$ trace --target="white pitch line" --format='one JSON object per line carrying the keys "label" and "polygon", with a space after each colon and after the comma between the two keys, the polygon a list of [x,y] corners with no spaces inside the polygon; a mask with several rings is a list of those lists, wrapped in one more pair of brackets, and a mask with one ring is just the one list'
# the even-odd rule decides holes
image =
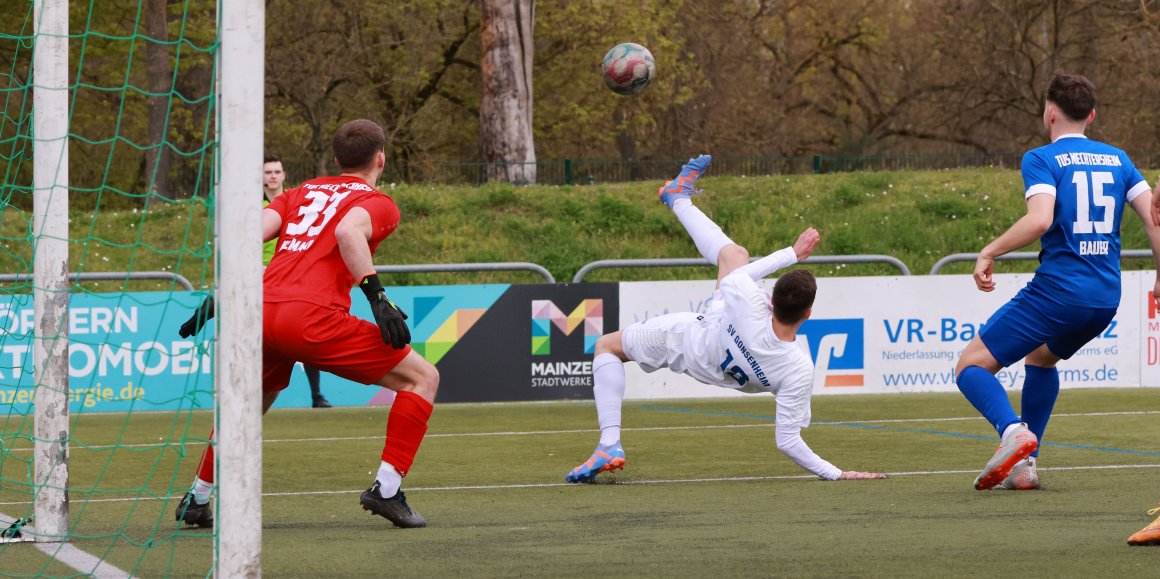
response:
{"label": "white pitch line", "polygon": [[[714,477],[679,479],[630,480],[613,483],[617,485],[649,485],[730,482],[770,481],[785,480],[817,480],[817,475],[796,475],[757,476],[739,477]],[[558,482],[550,483],[532,483],[497,485],[467,485],[424,487],[411,487],[405,490],[410,493],[419,492],[494,490],[510,490],[567,487],[581,487],[589,485]],[[1039,467],[1040,471],[1117,470],[1122,469],[1160,469],[1160,464],[1129,464],[1127,465],[1095,465],[1060,467]],[[263,493],[262,497],[284,497],[317,496],[341,494],[358,494],[365,489],[360,489]],[[913,476],[932,476],[958,474],[977,474],[978,469],[962,470],[910,471],[885,473],[890,477]],[[174,495],[170,497],[151,497],[91,499],[85,503],[128,502],[150,500],[174,500],[182,495]],[[16,505],[27,506],[29,502],[0,502],[0,506]]]}
{"label": "white pitch line", "polygon": [[[907,423],[920,422],[943,422],[980,420],[981,416],[967,417],[927,418],[897,419],[859,420],[821,421],[813,423],[820,425],[828,424],[832,425],[849,424]],[[1151,415],[1160,414],[1160,411],[1125,411],[1120,412],[1076,413],[1067,413],[1053,414],[1051,418],[1070,417],[1093,417],[1139,415]]]}
{"label": "white pitch line", "polygon": [[99,579],[120,579],[132,577],[131,575],[109,563],[68,543],[53,544],[43,543],[35,543],[36,548],[56,561],[69,566],[80,572]]}
{"label": "white pitch line", "polygon": [[[428,433],[424,438],[459,438],[528,436],[595,433],[600,429],[563,429],[557,430],[471,432],[461,433]],[[820,421],[813,422],[815,426],[838,425],[974,421],[981,420],[979,416],[967,417],[852,420]],[[717,425],[701,425],[623,428],[624,431],[642,432],[651,431],[701,430],[758,428],[770,427],[774,422],[759,422],[757,423]],[[264,444],[330,442],[373,440],[383,440],[381,435],[369,436],[292,438],[286,439],[265,439]],[[162,448],[183,445],[181,441],[166,443],[151,443],[85,446],[74,443],[73,450],[108,450],[120,448]],[[1051,418],[1124,416],[1137,415],[1160,415],[1160,411],[1125,411],[1121,412],[1067,413],[1054,414]],[[31,452],[32,448],[14,448],[8,452]],[[199,440],[186,440],[185,444],[205,444]],[[690,412],[691,415],[703,414],[715,415],[711,413]]]}
{"label": "white pitch line", "polygon": [[[564,434],[579,434],[599,432],[599,429],[569,429],[567,430],[518,431],[473,432],[465,433],[433,433],[425,435],[424,439],[437,438],[455,438],[505,436],[526,436]],[[630,431],[700,430],[705,429],[756,428],[770,428],[773,423],[755,423],[751,424],[717,425],[701,425],[658,427],[623,428],[623,430]],[[265,444],[357,441],[368,440],[380,441],[384,438],[380,435],[370,436],[336,437],[321,437],[278,439],[267,439],[262,442]],[[120,448],[159,448],[181,446],[182,441],[167,443],[154,443],[107,445],[79,445],[74,443],[71,450],[110,450]],[[205,444],[202,440],[187,439],[183,444],[190,445]],[[32,448],[18,448],[8,450],[13,453],[19,451],[32,452]]]}
{"label": "white pitch line", "polygon": [[[131,577],[131,575],[113,565],[66,542],[60,543],[49,543],[35,542],[34,546],[53,560],[64,564],[87,576],[99,579],[122,579]],[[21,529],[26,536],[35,536],[36,532],[34,526],[28,525]],[[14,520],[10,516],[0,513],[0,519],[7,520]],[[1,504],[17,504],[15,503],[0,503]]]}

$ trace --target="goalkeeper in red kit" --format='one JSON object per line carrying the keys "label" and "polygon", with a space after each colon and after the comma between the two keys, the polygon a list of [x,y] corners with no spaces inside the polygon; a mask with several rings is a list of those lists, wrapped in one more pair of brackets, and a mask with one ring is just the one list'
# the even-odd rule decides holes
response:
{"label": "goalkeeper in red kit", "polygon": [[[388,419],[381,464],[373,485],[359,497],[362,507],[400,527],[424,527],[426,519],[410,508],[400,487],[425,434],[439,382],[438,370],[410,348],[406,315],[388,299],[372,264],[372,253],[399,224],[400,212],[391,198],[374,187],[385,165],[385,134],[375,122],[357,119],[342,126],[333,137],[332,145],[341,176],[316,178],[278,196],[262,213],[263,241],[279,238],[276,253],[264,273],[263,342],[263,412],[267,411],[288,384],[294,364],[300,362],[360,383],[377,385],[397,392]],[[214,519],[209,505],[214,482],[213,444],[205,450],[193,488],[178,505],[176,519],[192,525],[211,528]],[[350,315],[350,288],[357,284],[368,299],[376,324]],[[213,314],[212,298],[180,329],[183,336],[195,334]]]}

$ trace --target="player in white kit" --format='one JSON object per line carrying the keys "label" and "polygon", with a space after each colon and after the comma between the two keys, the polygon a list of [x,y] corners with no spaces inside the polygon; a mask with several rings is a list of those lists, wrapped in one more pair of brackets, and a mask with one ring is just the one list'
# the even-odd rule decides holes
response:
{"label": "player in white kit", "polygon": [[689,233],[703,257],[718,266],[718,286],[704,314],[689,312],[658,316],[601,337],[596,344],[593,364],[594,394],[602,437],[592,457],[566,474],[567,482],[592,482],[598,473],[621,469],[627,464],[620,440],[621,408],[625,390],[624,362],[633,361],[648,373],[663,368],[686,374],[706,384],[749,392],[770,392],[776,395],[776,443],[778,448],[801,467],[827,480],[885,478],[884,474],[841,470],[814,453],[803,440],[799,431],[809,425],[814,366],[807,352],[795,341],[798,328],[810,316],[816,290],[816,280],[808,270],[791,270],[776,281],[772,299],[757,285],[756,281],[808,257],[820,239],[817,230],[810,228],[801,233],[795,244],[751,263],[747,250],[731,241],[720,228],[691,203],[691,197],[700,192],[693,187],[712,159],[704,154],[684,165],[677,179],[667,182],[659,191],[659,199],[672,209]]}

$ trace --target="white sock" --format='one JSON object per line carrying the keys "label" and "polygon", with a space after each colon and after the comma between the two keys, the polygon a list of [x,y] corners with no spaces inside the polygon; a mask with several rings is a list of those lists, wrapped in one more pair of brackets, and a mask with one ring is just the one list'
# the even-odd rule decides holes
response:
{"label": "white sock", "polygon": [[601,432],[600,445],[608,445],[620,441],[621,421],[621,408],[625,390],[625,374],[623,362],[615,355],[608,353],[602,353],[593,360],[593,367],[594,395]]}
{"label": "white sock", "polygon": [[734,243],[721,229],[718,225],[708,217],[688,199],[677,199],[673,205],[673,211],[692,239],[701,255],[713,264],[717,265],[720,251],[726,246]]}
{"label": "white sock", "polygon": [[388,462],[382,461],[375,479],[380,483],[379,494],[384,498],[391,498],[397,493],[401,485],[402,477],[396,469]]}
{"label": "white sock", "polygon": [[1005,428],[1003,433],[1001,437],[1002,439],[1006,439],[1011,432],[1015,429],[1023,425],[1023,423],[1016,422],[1018,423],[1013,423],[1009,425]]}
{"label": "white sock", "polygon": [[207,504],[210,500],[212,496],[213,484],[202,480],[199,478],[195,478],[193,489],[194,499],[198,504]]}

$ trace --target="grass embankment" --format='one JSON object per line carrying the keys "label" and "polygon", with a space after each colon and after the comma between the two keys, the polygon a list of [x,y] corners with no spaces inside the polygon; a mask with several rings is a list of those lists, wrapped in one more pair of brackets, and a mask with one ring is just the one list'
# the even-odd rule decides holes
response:
{"label": "grass embankment", "polygon": [[[941,171],[853,173],[750,177],[708,177],[700,181],[707,193],[696,202],[735,240],[758,256],[786,246],[807,226],[817,227],[823,236],[817,255],[884,254],[903,260],[915,274],[925,274],[942,255],[976,251],[1016,220],[1025,211],[1019,171],[996,169],[964,169]],[[696,257],[697,252],[675,217],[655,199],[656,182],[573,186],[383,186],[401,206],[404,218],[398,231],[378,248],[376,264],[399,264],[527,261],[543,265],[560,281],[567,281],[586,263],[601,259]],[[205,208],[201,203],[173,204],[150,211],[102,211],[73,214],[70,228],[72,269],[88,271],[162,270],[179,272],[197,285],[209,284],[213,275]],[[10,208],[0,213],[0,237],[12,263],[5,271],[28,271],[30,215]],[[391,275],[392,285],[496,282],[534,283],[540,278],[528,272]],[[638,270],[602,270],[588,275],[586,282],[712,277],[707,267]],[[813,267],[818,275],[894,274],[898,270],[886,265],[828,266]],[[1128,208],[1124,220],[1124,248],[1147,248],[1140,222]],[[999,272],[1032,271],[1034,262],[1002,263]],[[957,264],[943,270],[949,273],[969,273],[971,264]],[[1151,268],[1151,260],[1131,260],[1127,268]]]}

